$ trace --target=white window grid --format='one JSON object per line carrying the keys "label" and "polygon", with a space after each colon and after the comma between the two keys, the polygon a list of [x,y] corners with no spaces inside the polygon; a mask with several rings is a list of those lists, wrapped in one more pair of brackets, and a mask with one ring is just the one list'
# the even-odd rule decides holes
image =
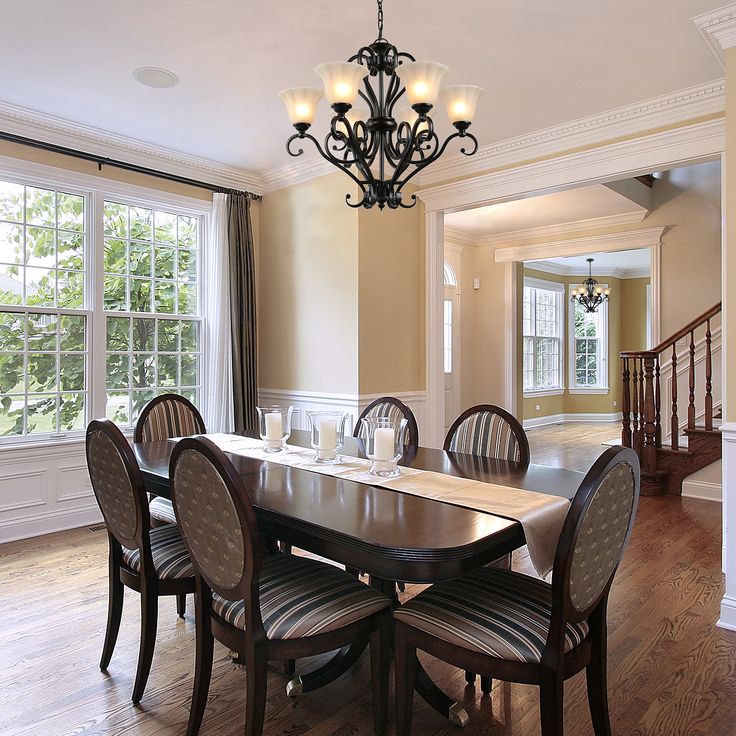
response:
{"label": "white window grid", "polygon": [[[594,389],[599,390],[608,388],[608,303],[604,301],[594,313],[589,313],[578,303],[570,300],[569,320],[570,342],[570,355],[569,384],[572,389]],[[576,325],[576,315],[582,317],[583,335],[578,334]],[[575,294],[575,288],[570,286],[570,297]],[[608,288],[608,284],[601,284],[601,288]]]}
{"label": "white window grid", "polygon": [[453,326],[453,300],[445,298],[443,301],[443,329],[444,347],[443,351],[444,359],[444,373],[452,373],[452,368],[453,356],[452,352]]}
{"label": "white window grid", "polygon": [[562,347],[564,325],[562,301],[564,294],[564,287],[560,284],[534,279],[525,279],[522,301],[523,352],[522,357],[523,389],[528,392],[559,389],[563,389],[563,362],[564,358]]}

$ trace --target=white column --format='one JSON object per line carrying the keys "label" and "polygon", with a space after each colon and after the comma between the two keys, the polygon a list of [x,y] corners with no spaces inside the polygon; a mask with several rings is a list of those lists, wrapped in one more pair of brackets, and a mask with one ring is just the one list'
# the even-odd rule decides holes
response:
{"label": "white column", "polygon": [[426,243],[425,257],[426,261],[426,292],[425,296],[426,310],[426,427],[420,429],[423,445],[441,448],[443,443],[444,413],[444,392],[442,310],[443,284],[444,213],[440,211],[426,213],[425,231]]}

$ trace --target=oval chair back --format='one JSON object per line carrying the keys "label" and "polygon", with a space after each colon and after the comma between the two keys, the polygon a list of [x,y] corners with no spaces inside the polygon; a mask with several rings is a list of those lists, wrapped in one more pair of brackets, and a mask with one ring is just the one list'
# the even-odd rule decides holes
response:
{"label": "oval chair back", "polygon": [[495,459],[513,461],[526,464],[530,462],[530,451],[528,439],[520,422],[511,414],[503,408],[493,405],[477,405],[466,410],[454,421],[447,433],[443,450]]}
{"label": "oval chair back", "polygon": [[606,599],[632,530],[640,491],[640,467],[638,457],[632,449],[614,446],[605,451],[593,465],[584,478],[571,504],[558,543],[553,570],[552,585],[553,612],[547,645],[551,650],[561,651],[566,622],[576,623],[590,617]]}
{"label": "oval chair back", "polygon": [[377,399],[370,403],[361,414],[354,428],[353,436],[366,441],[365,430],[361,419],[368,418],[383,418],[398,419],[405,418],[407,422],[407,430],[405,434],[405,445],[417,447],[419,443],[419,435],[417,422],[411,409],[401,401],[393,397],[385,396]]}
{"label": "oval chair back", "polygon": [[92,487],[110,536],[121,546],[133,550],[140,550],[143,570],[154,571],[151,553],[149,531],[150,523],[148,501],[139,467],[129,443],[120,430],[111,420],[92,420],[86,430],[86,456]]}
{"label": "oval chair back", "polygon": [[134,442],[145,442],[160,441],[175,437],[181,437],[206,433],[205,423],[197,408],[186,398],[177,394],[163,394],[151,400],[142,410],[136,423],[134,434]]}
{"label": "oval chair back", "polygon": [[186,438],[177,443],[170,460],[170,471],[172,498],[181,534],[196,572],[211,590],[223,598],[233,601],[245,601],[246,627],[251,633],[262,629],[258,588],[261,562],[261,547],[255,513],[243,483],[229,459],[216,445],[206,438]]}

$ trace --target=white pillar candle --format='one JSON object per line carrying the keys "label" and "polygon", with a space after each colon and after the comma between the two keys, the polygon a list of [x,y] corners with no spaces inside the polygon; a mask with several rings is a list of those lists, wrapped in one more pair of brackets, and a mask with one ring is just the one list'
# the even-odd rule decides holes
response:
{"label": "white pillar candle", "polygon": [[282,440],[283,434],[282,415],[277,412],[265,413],[265,436],[267,440]]}
{"label": "white pillar candle", "polygon": [[374,432],[374,458],[378,461],[391,461],[395,456],[395,437],[393,428],[377,428]]}
{"label": "white pillar candle", "polygon": [[322,419],[318,421],[317,429],[318,431],[318,449],[323,450],[332,451],[336,449],[337,443],[337,422],[333,419]]}

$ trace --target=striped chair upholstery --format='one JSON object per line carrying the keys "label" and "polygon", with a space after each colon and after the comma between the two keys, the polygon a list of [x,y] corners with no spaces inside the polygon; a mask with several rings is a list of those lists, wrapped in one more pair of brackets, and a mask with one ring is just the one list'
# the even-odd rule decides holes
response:
{"label": "striped chair upholstery", "polygon": [[[195,406],[185,397],[174,394],[164,394],[154,399],[144,407],[136,424],[134,438],[135,442],[147,442],[160,441],[172,438],[206,433],[205,423]],[[151,500],[149,510],[150,516],[158,525],[176,523],[176,518],[170,499],[156,497]]]}
{"label": "striped chair upholstery", "polygon": [[[194,570],[189,556],[176,526],[170,525],[150,530],[151,551],[156,574],[159,579],[185,578],[194,576]],[[131,550],[124,548],[122,558],[125,565],[135,572],[140,572],[140,549]]]}
{"label": "striped chair upholstery", "polygon": [[[337,567],[294,555],[274,555],[263,560],[259,585],[261,616],[268,639],[291,639],[323,634],[338,629],[386,608],[387,598],[374,589],[359,582],[350,574]],[[212,603],[213,612],[232,626],[245,630],[245,609],[243,601],[230,601],[214,593]]]}
{"label": "striped chair upholstery", "polygon": [[[453,580],[435,584],[395,611],[395,618],[455,646],[507,660],[539,663],[548,637],[552,611],[551,586],[544,581],[517,573],[487,567],[479,569]],[[589,629],[587,620],[574,624],[568,623],[565,633],[565,652],[569,651],[584,641]]]}
{"label": "striped chair upholstery", "polygon": [[454,452],[518,462],[529,462],[528,442],[520,424],[503,410],[489,405],[469,410],[449,429],[444,449]]}
{"label": "striped chair upholstery", "polygon": [[372,402],[359,417],[354,430],[354,436],[366,441],[367,439],[366,432],[363,424],[360,420],[366,418],[388,418],[397,421],[403,418],[407,419],[407,429],[404,440],[405,446],[417,446],[419,441],[416,420],[410,408],[398,400],[391,397],[383,397]]}

